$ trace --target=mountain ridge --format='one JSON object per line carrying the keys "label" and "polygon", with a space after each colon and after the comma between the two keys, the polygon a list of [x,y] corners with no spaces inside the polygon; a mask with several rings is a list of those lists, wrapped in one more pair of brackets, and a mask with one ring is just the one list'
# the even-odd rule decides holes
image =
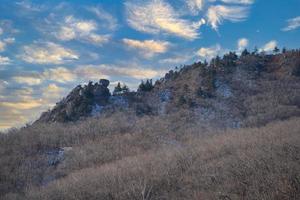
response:
{"label": "mountain ridge", "polygon": [[[208,122],[213,121],[219,121],[223,126],[232,127],[237,127],[250,125],[251,118],[261,118],[257,115],[252,117],[254,108],[264,104],[265,110],[274,108],[281,112],[288,111],[287,115],[296,116],[300,115],[299,104],[300,106],[300,86],[299,82],[300,72],[300,55],[299,50],[286,51],[282,53],[270,54],[251,52],[245,50],[240,57],[234,52],[230,52],[226,54],[221,58],[218,56],[212,59],[210,63],[204,62],[198,62],[191,65],[187,65],[178,70],[171,70],[162,78],[156,81],[150,91],[136,91],[113,94],[108,90],[109,80],[102,79],[95,83],[91,82],[83,86],[79,85],[73,89],[70,93],[51,110],[42,114],[36,123],[43,122],[61,122],[76,121],[87,117],[96,116],[105,112],[132,110],[138,115],[163,115],[175,112],[179,109],[188,109],[201,120]],[[273,92],[276,97],[276,91],[282,92],[281,97],[278,97],[277,101],[266,95]],[[252,105],[249,99],[255,99],[258,103],[262,99],[261,105]],[[285,95],[290,96],[289,102],[286,102]],[[269,111],[265,111],[263,118],[267,116]],[[272,102],[272,106],[266,104],[267,101]],[[270,118],[277,119],[276,115]]]}

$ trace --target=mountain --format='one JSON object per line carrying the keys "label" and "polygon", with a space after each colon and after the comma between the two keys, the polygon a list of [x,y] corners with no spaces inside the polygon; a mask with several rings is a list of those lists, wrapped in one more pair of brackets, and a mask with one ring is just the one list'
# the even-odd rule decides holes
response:
{"label": "mountain", "polygon": [[164,77],[153,84],[149,81],[143,82],[137,92],[129,92],[126,88],[118,89],[112,93],[108,89],[109,81],[103,79],[98,82],[76,87],[51,110],[44,113],[35,123],[19,129],[12,129],[5,134],[0,134],[0,200],[96,200],[100,199],[113,200],[141,199],[146,200],[163,199],[186,200],[213,199],[241,199],[250,200],[254,199],[281,200],[300,199],[300,50],[291,50],[271,55],[244,51],[241,56],[231,53],[213,59],[210,64],[201,62],[170,71]]}
{"label": "mountain", "polygon": [[272,55],[267,55],[264,53],[250,53],[245,50],[241,56],[237,56],[235,53],[231,52],[223,56],[223,58],[217,57],[212,60],[210,64],[198,62],[178,69],[169,71],[164,77],[156,81],[153,88],[149,91],[125,92],[112,95],[108,88],[110,81],[102,79],[97,83],[88,82],[90,84],[83,86],[79,85],[71,91],[69,95],[60,102],[51,110],[42,114],[36,122],[63,122],[74,121],[88,117],[98,116],[104,113],[110,113],[118,111],[126,111],[130,110],[137,115],[166,115],[178,112],[178,110],[187,110],[200,121],[216,126],[231,127],[242,127],[260,124],[262,125],[274,120],[287,118],[300,115],[300,58],[298,49]]}

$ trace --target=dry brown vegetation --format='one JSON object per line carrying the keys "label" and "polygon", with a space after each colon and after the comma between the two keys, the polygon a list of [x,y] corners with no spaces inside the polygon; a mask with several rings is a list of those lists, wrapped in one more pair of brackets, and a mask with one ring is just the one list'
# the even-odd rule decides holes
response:
{"label": "dry brown vegetation", "polygon": [[[37,125],[18,130],[12,130],[9,134],[1,135],[0,148],[1,161],[0,184],[1,199],[37,199],[50,200],[70,199],[74,200],[97,199],[281,199],[300,199],[300,139],[299,135],[300,125],[300,118],[295,118],[285,121],[271,123],[264,127],[239,129],[213,130],[196,123],[188,112],[181,112],[167,118],[154,116],[135,117],[127,113],[118,113],[96,119],[92,118],[75,124],[57,124]],[[53,166],[47,165],[47,157],[45,152],[62,147],[73,147],[66,152],[64,160]]]}
{"label": "dry brown vegetation", "polygon": [[[6,134],[0,134],[0,200],[95,200],[102,199],[113,200],[140,199],[144,200],[167,199],[217,199],[224,200],[235,199],[296,200],[300,199],[300,88],[299,80],[300,58],[300,50],[293,50],[280,54],[273,55],[257,54],[248,54],[238,58],[232,52],[220,59],[215,59],[210,65],[199,63],[184,67],[178,71],[168,73],[164,78],[157,82],[151,92],[140,92],[131,94],[137,99],[136,105],[123,109],[114,109],[101,112],[101,117],[88,117],[79,121],[67,123],[51,123],[43,120],[20,130],[11,130]],[[61,117],[54,111],[44,115]],[[142,115],[137,112],[141,106]],[[62,111],[66,104],[61,103]],[[77,103],[74,108],[77,112]],[[82,114],[80,110],[78,117]]]}

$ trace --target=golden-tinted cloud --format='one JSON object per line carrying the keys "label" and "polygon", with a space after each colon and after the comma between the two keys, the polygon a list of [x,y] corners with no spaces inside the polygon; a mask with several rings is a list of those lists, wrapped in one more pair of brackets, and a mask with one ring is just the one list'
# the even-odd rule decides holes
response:
{"label": "golden-tinted cloud", "polygon": [[61,64],[68,61],[75,60],[79,59],[79,55],[73,51],[62,46],[51,42],[47,42],[43,43],[37,43],[23,47],[23,53],[20,55],[21,59],[29,63],[42,64]]}
{"label": "golden-tinted cloud", "polygon": [[162,0],[152,0],[141,4],[129,2],[126,3],[127,17],[127,21],[130,26],[135,29],[143,32],[155,34],[161,33],[166,33],[174,35],[191,40],[198,38],[199,34],[198,30],[203,23],[203,20],[200,20],[200,23],[194,23],[188,20],[182,19],[180,15],[175,11],[171,5],[166,2]]}
{"label": "golden-tinted cloud", "polygon": [[165,53],[168,49],[170,45],[170,43],[165,41],[146,40],[142,40],[144,41],[129,39],[125,38],[124,40],[123,38],[123,42],[127,47],[135,49],[138,49],[144,57],[149,58],[157,54]]}
{"label": "golden-tinted cloud", "polygon": [[55,67],[57,68],[53,68],[47,69],[45,70],[42,75],[45,80],[49,80],[54,81],[61,83],[72,82],[70,81],[75,81],[77,77],[75,73],[70,70],[64,67]]}
{"label": "golden-tinted cloud", "polygon": [[18,83],[30,85],[38,85],[42,83],[42,79],[40,77],[28,76],[16,76],[12,78],[14,79],[13,80],[17,82]]}

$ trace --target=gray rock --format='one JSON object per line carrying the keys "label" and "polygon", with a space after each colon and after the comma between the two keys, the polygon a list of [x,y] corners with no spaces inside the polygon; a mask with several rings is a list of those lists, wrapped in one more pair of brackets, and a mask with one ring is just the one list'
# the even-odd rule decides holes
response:
{"label": "gray rock", "polygon": [[106,88],[109,86],[110,82],[109,80],[105,79],[100,79],[99,84],[100,82],[100,85]]}

